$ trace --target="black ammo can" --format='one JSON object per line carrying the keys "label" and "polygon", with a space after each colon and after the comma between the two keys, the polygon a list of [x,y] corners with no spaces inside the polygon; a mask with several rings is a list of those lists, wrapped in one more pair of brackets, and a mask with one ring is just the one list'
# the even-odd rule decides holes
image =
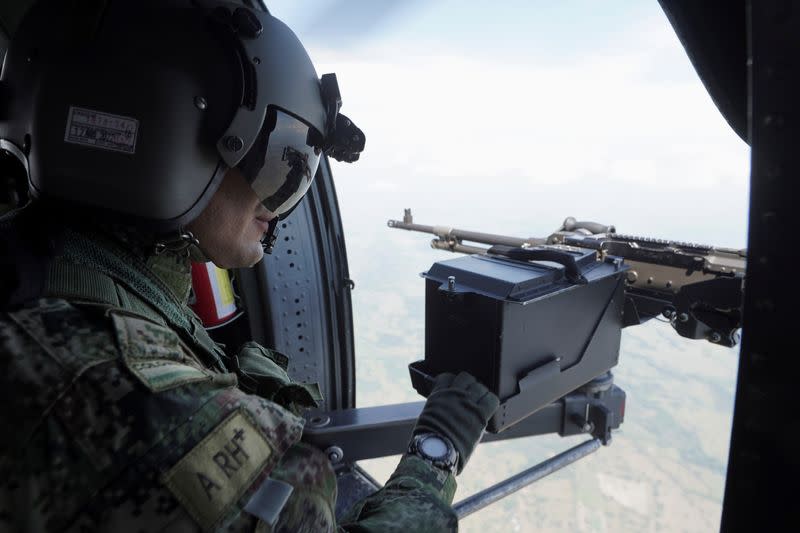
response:
{"label": "black ammo can", "polygon": [[471,255],[436,263],[425,273],[426,293],[425,360],[410,364],[412,384],[424,397],[429,394],[435,376],[443,372],[468,371],[500,398],[501,406],[488,425],[489,431],[498,432],[585,384],[617,364],[619,351],[624,299],[624,273],[628,268],[620,258],[610,257],[598,261],[597,251],[570,247],[539,247],[530,249],[495,246],[488,255]]}

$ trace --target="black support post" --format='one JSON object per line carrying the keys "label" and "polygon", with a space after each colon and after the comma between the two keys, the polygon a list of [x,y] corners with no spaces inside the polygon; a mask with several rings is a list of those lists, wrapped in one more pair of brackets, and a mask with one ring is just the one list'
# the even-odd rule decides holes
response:
{"label": "black support post", "polygon": [[788,531],[800,528],[800,513],[796,499],[798,481],[800,477],[800,417],[793,401],[797,397],[799,369],[794,334],[797,327],[797,253],[798,239],[793,220],[800,176],[800,24],[800,3],[789,0],[749,0],[747,4],[748,40],[749,137],[752,149],[751,188],[748,245],[749,254],[745,288],[743,332],[730,454],[722,520],[722,531]]}

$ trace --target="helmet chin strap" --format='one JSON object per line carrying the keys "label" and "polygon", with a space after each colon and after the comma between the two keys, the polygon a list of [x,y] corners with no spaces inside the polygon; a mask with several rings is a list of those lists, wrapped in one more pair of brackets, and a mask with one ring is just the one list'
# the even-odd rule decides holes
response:
{"label": "helmet chin strap", "polygon": [[201,263],[205,263],[210,261],[210,260],[201,249],[198,244],[191,244],[188,249],[189,251],[189,257],[192,262]]}
{"label": "helmet chin strap", "polygon": [[[173,239],[163,239],[156,243],[153,250],[154,255],[160,255],[167,252],[178,253],[185,252],[190,259],[195,262],[209,262],[208,258],[199,246],[200,242],[191,231],[185,230],[179,230]],[[271,254],[277,239],[279,218],[275,217],[269,223],[268,228],[261,240],[261,243],[264,253]]]}
{"label": "helmet chin strap", "polygon": [[188,253],[192,250],[200,251],[199,246],[199,241],[190,230],[179,229],[176,233],[173,238],[165,238],[155,243],[153,251],[154,255],[160,255],[167,252],[179,253],[184,251]]}
{"label": "helmet chin strap", "polygon": [[276,215],[269,223],[267,232],[265,232],[264,236],[261,240],[262,247],[265,254],[272,254],[277,238],[278,232],[278,225],[279,219]]}

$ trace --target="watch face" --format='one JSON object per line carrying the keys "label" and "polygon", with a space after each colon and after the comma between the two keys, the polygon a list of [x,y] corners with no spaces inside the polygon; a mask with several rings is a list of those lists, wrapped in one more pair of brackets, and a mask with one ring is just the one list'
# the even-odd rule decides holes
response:
{"label": "watch face", "polygon": [[442,439],[435,436],[430,436],[419,442],[419,450],[425,455],[433,459],[442,458],[447,456],[449,452],[449,447]]}

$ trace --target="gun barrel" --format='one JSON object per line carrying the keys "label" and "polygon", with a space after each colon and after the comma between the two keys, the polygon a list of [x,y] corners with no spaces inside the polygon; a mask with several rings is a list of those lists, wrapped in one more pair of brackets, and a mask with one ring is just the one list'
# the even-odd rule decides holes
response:
{"label": "gun barrel", "polygon": [[[484,244],[493,245],[497,244],[516,247],[522,247],[539,245],[547,243],[545,238],[530,238],[526,239],[501,235],[465,230],[458,229],[445,226],[433,226],[410,223],[394,220],[389,220],[387,225],[392,228],[402,229],[433,234],[443,241],[455,241],[459,243],[463,240]],[[458,251],[451,247],[444,247],[443,249],[454,251]],[[477,251],[465,252],[468,253],[481,253]],[[432,246],[436,249],[440,246]]]}
{"label": "gun barrel", "polygon": [[434,227],[429,225],[424,225],[412,223],[408,223],[400,221],[394,220],[389,220],[387,225],[392,228],[403,229],[411,231],[415,231],[434,234]]}

